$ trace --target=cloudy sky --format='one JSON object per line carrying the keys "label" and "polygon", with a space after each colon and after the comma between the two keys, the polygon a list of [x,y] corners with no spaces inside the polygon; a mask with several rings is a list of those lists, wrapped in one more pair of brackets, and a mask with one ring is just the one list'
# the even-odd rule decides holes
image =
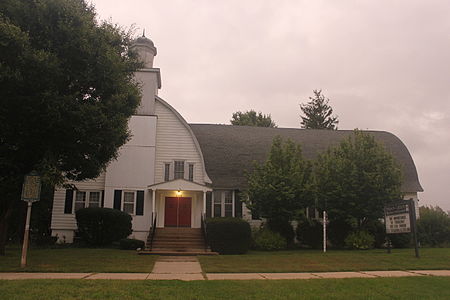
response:
{"label": "cloudy sky", "polygon": [[390,131],[402,139],[409,149],[417,167],[420,180],[426,192],[418,194],[422,204],[437,205],[450,211],[450,1],[427,0],[317,1],[212,0],[170,1],[130,0],[92,0],[101,19],[109,19],[126,27],[135,26],[137,35],[145,28],[147,37],[153,40],[158,50],[154,66],[161,68],[162,82],[161,96],[172,105],[191,123],[228,123],[233,112],[252,109],[270,114],[279,127],[299,127],[299,103],[306,102],[314,89],[322,89],[340,120],[339,129],[366,129]]}

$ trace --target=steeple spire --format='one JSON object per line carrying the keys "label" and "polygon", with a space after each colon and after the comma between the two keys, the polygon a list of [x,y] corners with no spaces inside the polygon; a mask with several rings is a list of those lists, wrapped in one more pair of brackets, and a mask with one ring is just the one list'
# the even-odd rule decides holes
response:
{"label": "steeple spire", "polygon": [[145,29],[144,27],[142,37],[145,37]]}

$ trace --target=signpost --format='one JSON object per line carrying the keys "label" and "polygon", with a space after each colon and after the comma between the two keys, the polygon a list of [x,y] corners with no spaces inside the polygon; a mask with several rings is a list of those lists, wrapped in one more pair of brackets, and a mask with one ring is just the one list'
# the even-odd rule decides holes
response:
{"label": "signpost", "polygon": [[327,238],[327,216],[326,211],[323,211],[323,252],[325,253],[327,250],[327,244],[326,246]]}
{"label": "signpost", "polygon": [[21,263],[22,268],[26,266],[27,256],[28,243],[29,239],[29,232],[31,212],[31,207],[33,202],[39,201],[40,197],[41,185],[41,181],[40,177],[36,171],[32,171],[32,172],[25,176],[23,185],[22,189],[22,193],[21,200],[28,202],[27,211],[26,222],[24,236],[22,252]]}
{"label": "signpost", "polygon": [[[416,217],[414,201],[412,199],[408,200],[400,200],[392,202],[386,204],[384,209],[385,213],[386,234],[412,233],[414,238],[415,248],[415,253],[417,258],[419,258],[419,254],[417,237],[416,228]],[[390,254],[390,240],[388,240],[388,251]]]}

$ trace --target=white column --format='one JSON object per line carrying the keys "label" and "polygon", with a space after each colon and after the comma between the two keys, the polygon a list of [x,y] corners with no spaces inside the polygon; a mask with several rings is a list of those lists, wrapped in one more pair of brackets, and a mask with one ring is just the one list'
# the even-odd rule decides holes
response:
{"label": "white column", "polygon": [[205,215],[206,218],[206,191],[203,191],[203,210],[202,210],[204,215]]}
{"label": "white column", "polygon": [[235,217],[235,190],[232,190],[232,217]]}
{"label": "white column", "polygon": [[[154,188],[152,191],[152,216],[156,215],[155,214],[156,200],[156,194]],[[152,221],[153,223],[153,220]]]}

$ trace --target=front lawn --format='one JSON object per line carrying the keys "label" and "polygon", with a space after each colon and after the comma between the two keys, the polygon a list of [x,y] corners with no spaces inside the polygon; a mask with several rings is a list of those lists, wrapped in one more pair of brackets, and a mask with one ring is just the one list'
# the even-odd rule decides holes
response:
{"label": "front lawn", "polygon": [[6,252],[6,256],[0,256],[0,272],[18,272],[22,271],[31,272],[151,272],[153,267],[156,256],[144,255],[137,255],[136,251],[132,251],[106,248],[97,249],[83,248],[68,248],[46,249],[30,249],[28,252],[28,260],[27,267],[23,269],[20,266],[21,249],[17,248],[8,248]]}
{"label": "front lawn", "polygon": [[405,278],[337,279],[287,280],[221,281],[195,281],[191,282],[169,281],[131,281],[123,280],[119,281],[107,280],[32,280],[0,281],[1,299],[17,300],[38,299],[52,300],[57,299],[151,299],[194,299],[198,300],[207,299],[268,299],[272,300],[285,299],[405,299],[450,299],[450,277],[403,277]]}
{"label": "front lawn", "polygon": [[250,252],[244,255],[233,255],[207,256],[199,257],[200,262],[204,272],[209,273],[256,272],[306,272],[339,271],[382,270],[445,269],[450,269],[450,248],[426,248],[420,250],[421,258],[417,259],[414,255],[414,249],[394,249],[391,254],[387,254],[385,250],[378,249],[362,251],[340,250],[332,250],[324,253],[319,250],[306,250],[290,251],[268,252]]}

